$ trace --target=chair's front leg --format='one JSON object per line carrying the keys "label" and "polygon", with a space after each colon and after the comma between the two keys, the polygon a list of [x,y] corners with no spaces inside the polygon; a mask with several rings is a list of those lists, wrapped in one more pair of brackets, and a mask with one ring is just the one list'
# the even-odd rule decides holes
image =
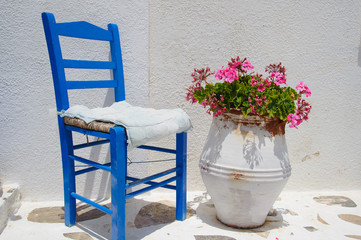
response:
{"label": "chair's front leg", "polygon": [[181,132],[183,133],[178,133],[176,137],[176,166],[178,170],[177,169],[176,192],[176,219],[182,221],[186,218],[186,179],[187,173],[186,175],[187,165],[187,133],[185,132]]}
{"label": "chair's front leg", "polygon": [[125,131],[122,127],[115,127],[110,130],[110,140],[111,162],[111,199],[112,221],[111,228],[112,240],[125,240],[125,204],[126,188],[125,190],[127,167],[127,147]]}
{"label": "chair's front leg", "polygon": [[76,218],[76,199],[70,195],[73,191],[74,193],[76,189],[75,179],[75,175],[74,160],[70,159],[68,155],[73,155],[73,150],[72,131],[66,130],[63,121],[63,119],[59,117],[58,123],[59,125],[59,132],[61,148],[62,160],[63,174],[64,196],[64,217],[65,225],[69,227],[75,224]]}

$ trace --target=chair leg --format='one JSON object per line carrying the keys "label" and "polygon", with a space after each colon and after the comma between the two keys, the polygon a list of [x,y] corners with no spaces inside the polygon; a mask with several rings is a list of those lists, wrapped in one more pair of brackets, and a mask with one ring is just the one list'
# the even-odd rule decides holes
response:
{"label": "chair leg", "polygon": [[61,147],[62,158],[63,172],[64,198],[64,217],[65,225],[69,227],[75,224],[76,218],[76,199],[70,195],[71,193],[76,191],[75,178],[75,174],[74,161],[68,157],[73,154],[73,146],[72,135],[71,131],[65,129],[61,119],[59,123],[59,131]]}
{"label": "chair leg", "polygon": [[125,204],[126,188],[125,190],[127,167],[127,148],[125,130],[121,127],[115,127],[110,130],[110,139],[111,161],[111,197],[112,223],[111,228],[112,240],[125,240]]}
{"label": "chair leg", "polygon": [[176,137],[176,167],[179,169],[176,174],[177,175],[176,186],[176,219],[182,221],[186,218],[186,178],[187,174],[186,174],[187,144],[187,133],[185,132],[181,132],[183,133],[178,133]]}

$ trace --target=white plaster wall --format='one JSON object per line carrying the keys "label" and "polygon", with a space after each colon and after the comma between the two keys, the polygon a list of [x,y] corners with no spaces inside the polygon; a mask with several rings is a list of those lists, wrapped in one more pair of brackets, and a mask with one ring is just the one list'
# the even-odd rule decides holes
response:
{"label": "white plaster wall", "polygon": [[[63,195],[62,184],[62,175],[53,85],[47,49],[42,24],[41,15],[43,11],[52,12],[58,22],[71,21],[88,21],[106,29],[109,22],[118,24],[122,46],[127,95],[128,101],[136,105],[147,106],[148,102],[148,2],[144,0],[139,1],[123,0],[94,0],[76,1],[66,0],[58,1],[36,0],[10,1],[0,0],[0,123],[1,134],[0,149],[0,178],[3,184],[16,182],[20,184],[23,198],[30,200],[61,200]],[[94,198],[101,198],[106,197],[109,190],[109,174],[99,171],[95,173],[89,173],[79,178],[77,189],[80,194]],[[110,105],[115,95],[111,91],[103,90],[88,90],[85,95],[80,95],[76,92],[71,92],[71,103],[80,103],[90,106],[97,106]],[[101,56],[97,55],[106,48],[103,44],[91,46],[93,54],[87,55],[78,49],[79,44],[65,38],[65,47],[68,51],[69,56],[84,56],[91,59],[105,60],[110,56],[106,53]],[[109,152],[107,146],[97,147],[82,154],[95,160],[105,157],[109,160]],[[95,72],[87,75],[80,71],[71,72],[69,76],[81,79],[106,79]],[[147,172],[146,166],[131,168],[130,172]],[[145,152],[139,152],[132,153],[131,157],[146,157]],[[85,140],[82,135],[75,140]],[[109,78],[110,74],[106,71],[105,76]]]}
{"label": "white plaster wall", "polygon": [[[40,15],[44,11],[53,12],[58,22],[85,20],[105,28],[108,22],[118,23],[122,43],[128,101],[137,105],[164,108],[182,107],[192,118],[194,129],[188,136],[188,190],[204,189],[198,168],[198,160],[211,120],[202,107],[184,102],[185,89],[191,82],[190,74],[194,67],[209,66],[215,70],[226,64],[230,57],[247,56],[260,73],[268,63],[282,61],[288,69],[288,83],[294,87],[300,80],[308,83],[313,93],[311,100],[313,107],[310,121],[302,125],[299,130],[287,129],[288,146],[293,169],[293,174],[287,186],[288,190],[310,190],[325,189],[344,190],[361,188],[361,156],[361,136],[358,124],[361,119],[360,90],[361,62],[361,3],[357,1],[289,1],[285,0],[271,1],[203,1],[199,0],[179,1],[142,0],[78,1],[8,1],[0,0],[0,130],[1,134],[0,149],[0,179],[4,184],[15,182],[20,184],[23,197],[29,200],[62,199],[62,178],[54,96],[48,55]],[[78,191],[83,195],[101,198],[106,197],[109,190],[109,174],[91,173],[78,180]],[[105,91],[96,92],[88,91],[85,95],[71,94],[71,103],[85,102],[90,106],[108,105],[112,102],[113,93]],[[84,154],[95,159],[103,157],[109,158],[107,147],[96,147]],[[64,43],[71,55],[80,56],[85,54],[77,49],[79,44],[71,41]],[[81,72],[71,72],[71,76],[83,78],[100,78],[98,73],[86,75]],[[147,168],[136,165],[129,170],[133,173],[146,172]],[[97,44],[93,49],[95,53],[86,57],[92,59],[105,47]],[[132,153],[131,157],[143,159],[147,156],[143,151]],[[174,144],[174,136],[159,142],[164,145]],[[149,170],[159,170],[158,164]],[[151,155],[152,159],[158,159],[159,155]],[[84,139],[81,135],[75,140]]]}
{"label": "white plaster wall", "polygon": [[313,1],[291,1],[287,0],[267,1],[228,0],[224,1],[203,1],[199,0],[173,1],[151,0],[149,8],[149,29],[150,100],[151,106],[159,108],[180,106],[185,109],[193,121],[194,130],[189,133],[188,162],[188,184],[190,190],[204,189],[198,168],[198,160],[212,119],[205,114],[203,107],[185,102],[185,88],[191,84],[190,74],[194,68],[209,66],[214,70],[226,65],[229,59],[238,55],[249,58],[258,72],[263,72],[265,66],[271,63],[282,62],[288,70],[288,84],[294,87],[299,81],[303,81],[309,85],[314,95],[309,99],[313,107],[309,122],[301,125],[298,130],[287,128],[287,137],[290,157],[293,168],[293,174],[287,186],[287,190],[311,190],[328,189],[337,190],[360,189],[361,183],[361,133],[359,125],[361,118],[361,34],[361,2],[349,0],[345,1],[331,1],[327,0]]}

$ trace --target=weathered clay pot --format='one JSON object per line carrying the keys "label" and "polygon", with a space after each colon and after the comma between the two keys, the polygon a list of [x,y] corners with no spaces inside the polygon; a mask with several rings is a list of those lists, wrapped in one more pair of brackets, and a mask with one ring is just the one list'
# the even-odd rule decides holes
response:
{"label": "weathered clay pot", "polygon": [[285,138],[285,123],[276,118],[270,118],[255,116],[250,116],[244,117],[239,111],[232,111],[229,113],[224,113],[222,116],[214,118],[200,160],[200,169],[203,180],[215,206],[217,213],[217,218],[226,225],[243,228],[254,228],[263,225],[267,215],[273,204],[281,192],[291,174],[291,170]]}

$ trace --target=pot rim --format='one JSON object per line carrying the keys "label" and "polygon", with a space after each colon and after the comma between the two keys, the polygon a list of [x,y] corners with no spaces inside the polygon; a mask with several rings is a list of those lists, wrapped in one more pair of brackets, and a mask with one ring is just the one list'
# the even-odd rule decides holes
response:
{"label": "pot rim", "polygon": [[226,122],[230,122],[234,124],[239,126],[240,125],[252,127],[250,126],[256,126],[268,132],[273,136],[278,135],[284,135],[285,133],[285,127],[287,122],[285,121],[280,120],[280,118],[276,117],[263,116],[255,115],[247,115],[246,117],[242,114],[241,110],[233,109],[230,110],[232,111],[223,113],[222,115],[217,118],[214,118],[215,121]]}
{"label": "pot rim", "polygon": [[264,115],[249,114],[246,116],[245,117],[240,109],[231,108],[229,112],[224,112],[220,117],[224,116],[225,117],[236,118],[240,120],[240,121],[244,121],[243,120],[248,122],[252,121],[257,122],[264,122],[264,121],[268,122],[273,121],[285,122],[287,121],[283,121],[278,117],[271,117]]}

